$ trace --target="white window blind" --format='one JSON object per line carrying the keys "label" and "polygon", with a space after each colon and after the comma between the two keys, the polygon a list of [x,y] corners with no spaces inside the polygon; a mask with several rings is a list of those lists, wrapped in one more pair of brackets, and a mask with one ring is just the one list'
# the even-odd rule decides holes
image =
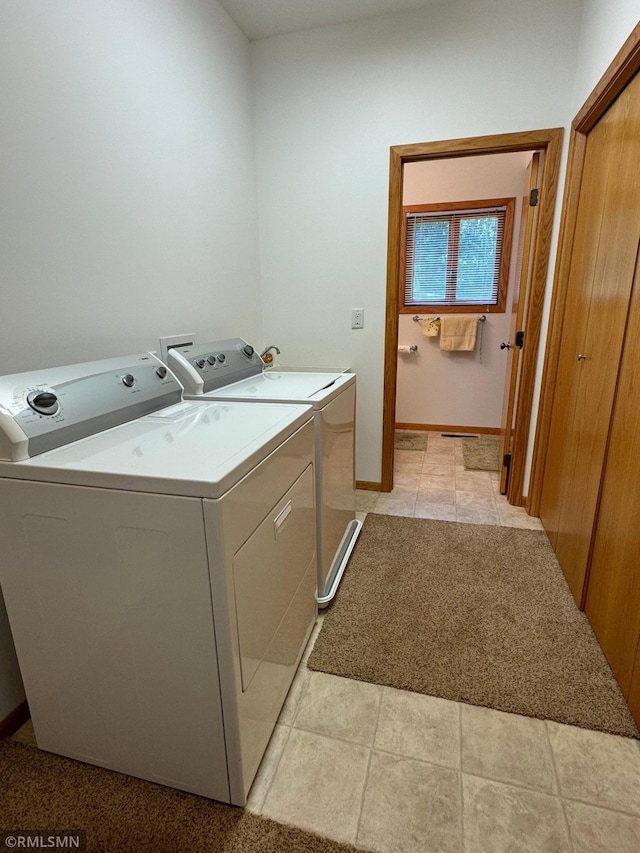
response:
{"label": "white window blind", "polygon": [[406,212],[404,306],[497,305],[499,297],[503,240],[505,232],[506,206],[438,212]]}

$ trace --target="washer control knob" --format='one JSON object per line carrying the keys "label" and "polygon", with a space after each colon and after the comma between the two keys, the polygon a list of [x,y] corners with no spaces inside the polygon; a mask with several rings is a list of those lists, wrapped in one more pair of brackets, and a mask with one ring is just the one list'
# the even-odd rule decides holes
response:
{"label": "washer control knob", "polygon": [[167,369],[163,364],[162,366],[158,366],[155,371],[156,375],[161,379],[164,379],[167,375]]}
{"label": "washer control knob", "polygon": [[50,416],[56,414],[59,409],[59,404],[57,396],[51,392],[36,391],[30,393],[27,398],[28,405],[37,413]]}
{"label": "washer control knob", "polygon": [[211,365],[213,365],[216,363],[216,359],[215,355],[211,355],[207,358],[207,362]]}
{"label": "washer control knob", "polygon": [[199,359],[195,362],[197,367],[201,369],[204,368],[206,361],[205,363],[205,359]]}
{"label": "washer control knob", "polygon": [[125,374],[121,379],[122,383],[128,388],[133,387],[135,380],[134,376],[131,374]]}
{"label": "washer control knob", "polygon": [[217,358],[218,362],[222,364],[223,363],[226,361],[226,357],[224,353],[221,353],[217,355]]}
{"label": "washer control knob", "polygon": [[251,358],[254,352],[254,348],[251,345],[247,344],[241,348],[244,355],[248,358]]}

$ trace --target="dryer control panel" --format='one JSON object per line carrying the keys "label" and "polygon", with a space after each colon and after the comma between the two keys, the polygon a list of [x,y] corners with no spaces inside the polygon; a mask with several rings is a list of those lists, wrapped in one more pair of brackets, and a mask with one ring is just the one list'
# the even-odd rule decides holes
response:
{"label": "dryer control panel", "polygon": [[228,385],[261,373],[264,367],[262,360],[251,345],[241,338],[232,338],[210,343],[170,349],[167,354],[167,365],[178,378],[184,387],[185,393],[194,394],[207,393]]}
{"label": "dryer control panel", "polygon": [[52,368],[0,377],[0,461],[20,461],[151,413],[181,401],[182,389],[176,378],[158,358],[150,353]]}

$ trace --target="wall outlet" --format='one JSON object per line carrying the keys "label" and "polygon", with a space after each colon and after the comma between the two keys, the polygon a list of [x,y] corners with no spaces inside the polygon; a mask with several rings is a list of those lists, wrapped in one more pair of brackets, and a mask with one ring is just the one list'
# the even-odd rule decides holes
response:
{"label": "wall outlet", "polygon": [[160,348],[160,357],[162,361],[166,363],[167,353],[170,348],[180,348],[190,346],[194,344],[196,340],[196,336],[195,332],[190,334],[178,335],[159,338]]}
{"label": "wall outlet", "polygon": [[360,329],[364,328],[364,309],[351,309],[351,329]]}

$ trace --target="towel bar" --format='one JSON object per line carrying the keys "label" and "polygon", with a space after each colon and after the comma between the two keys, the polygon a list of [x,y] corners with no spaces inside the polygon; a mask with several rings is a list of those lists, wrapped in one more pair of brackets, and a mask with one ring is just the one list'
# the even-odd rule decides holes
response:
{"label": "towel bar", "polygon": [[[412,318],[414,322],[422,322],[427,317],[420,316],[416,314]],[[482,314],[477,317],[478,322],[486,322],[486,315]],[[430,315],[429,319],[442,319],[439,317],[432,317]]]}

